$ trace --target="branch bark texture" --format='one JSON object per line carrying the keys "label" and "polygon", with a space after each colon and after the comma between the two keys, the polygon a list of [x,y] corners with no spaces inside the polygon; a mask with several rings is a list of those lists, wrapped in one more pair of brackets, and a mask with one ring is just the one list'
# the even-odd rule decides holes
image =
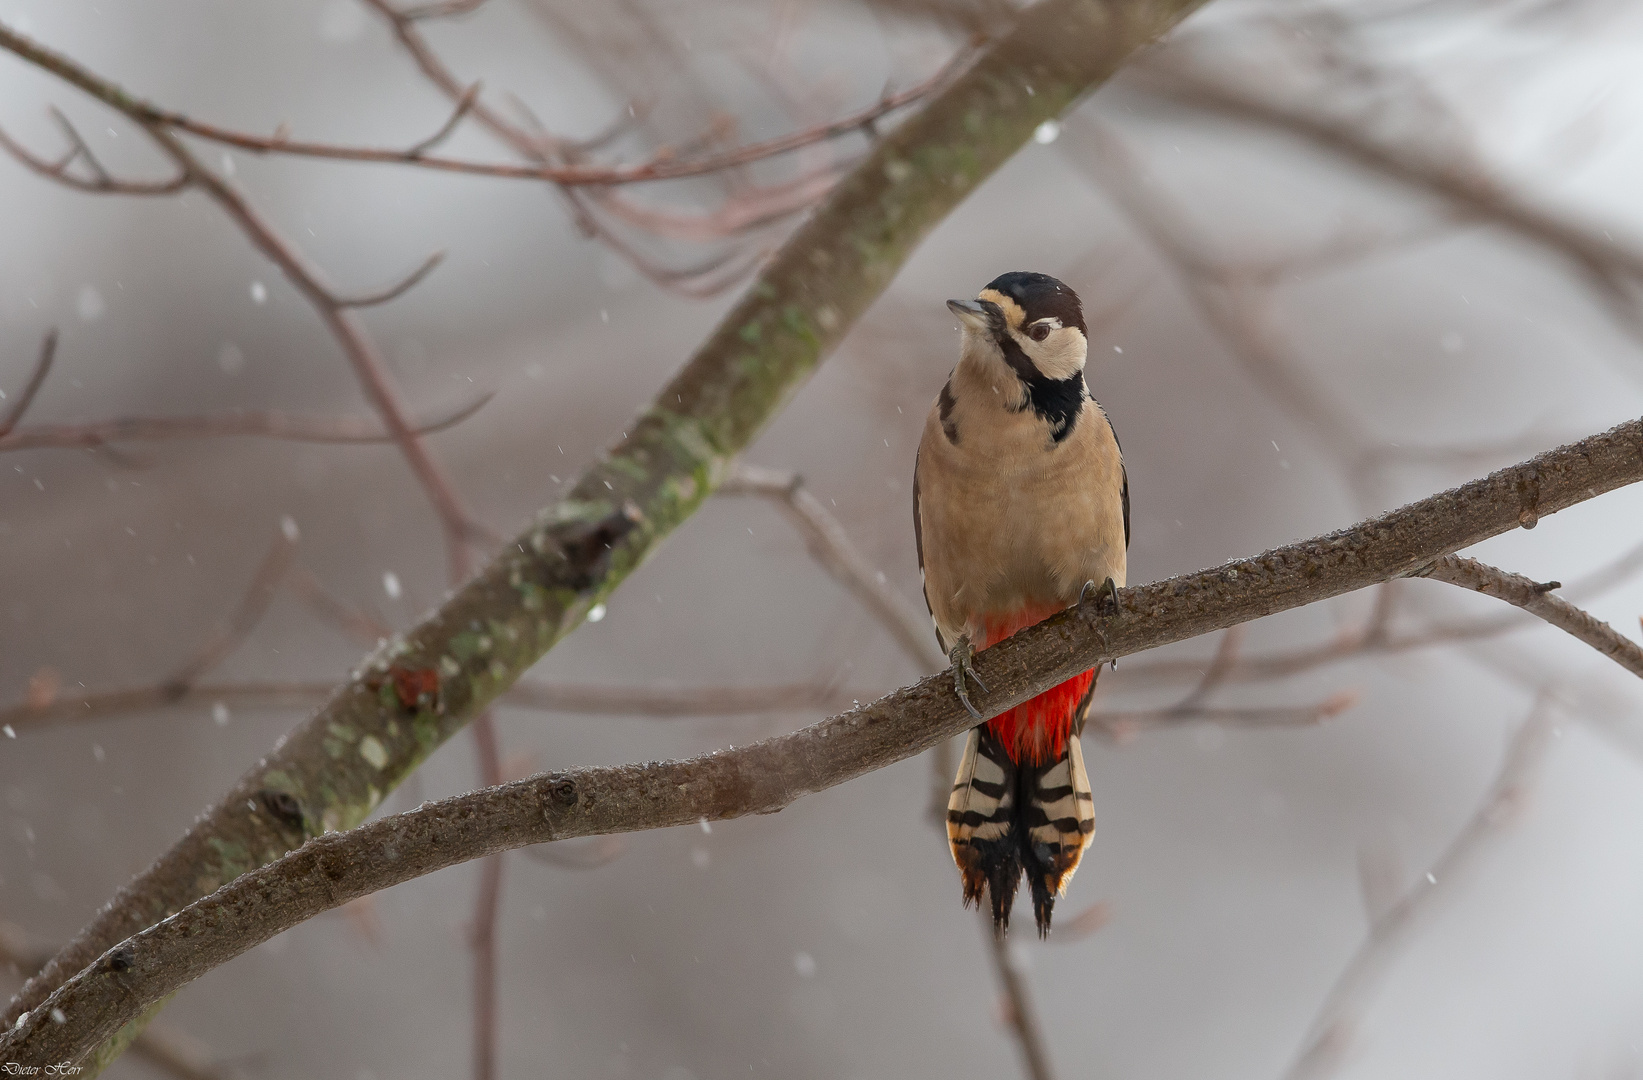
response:
{"label": "branch bark texture", "polygon": [[1473,590],[1517,606],[1576,637],[1639,677],[1643,677],[1643,647],[1582,609],[1551,593],[1561,585],[1557,582],[1539,583],[1520,575],[1504,571],[1472,559],[1456,556],[1448,556],[1436,561],[1418,575]]}
{"label": "branch bark texture", "polygon": [[[682,761],[581,769],[547,774],[434,803],[354,829],[312,837],[295,852],[250,872],[101,953],[0,1038],[0,1061],[80,1062],[126,1020],[212,968],[310,917],[366,894],[463,862],[512,848],[576,837],[660,828],[780,810],[795,800],[922,752],[974,724],[944,673],[791,734]],[[1418,572],[1444,555],[1643,478],[1643,422],[1634,421],[1340,531],[1188,575],[1119,591],[1116,609],[1104,596],[1091,599],[976,655],[975,665],[990,691],[976,702],[986,716],[996,714],[1083,670],[1128,655]],[[238,811],[259,822],[276,816],[280,801],[254,802]],[[368,697],[368,690],[349,687],[338,698]]]}
{"label": "branch bark texture", "polygon": [[[114,945],[322,833],[354,827],[431,752],[466,724],[611,593],[716,487],[732,460],[785,404],[936,223],[1021,146],[1036,128],[1110,76],[1132,53],[1164,33],[1203,0],[1043,0],[922,111],[883,139],[778,253],[709,339],[621,439],[586,472],[566,499],[540,513],[537,522],[428,619],[368,657],[322,708],[259,763],[167,853],[119,893],[9,1005],[5,1022],[39,1006],[54,989]],[[73,64],[10,31],[0,33],[0,45],[129,111],[133,102],[105,84],[87,84]],[[60,1036],[93,1020],[77,1008],[72,1026],[45,1021]],[[107,1035],[107,1017],[132,1014],[123,1007],[103,1011],[95,1029]],[[26,1039],[27,1024],[9,1038]]]}

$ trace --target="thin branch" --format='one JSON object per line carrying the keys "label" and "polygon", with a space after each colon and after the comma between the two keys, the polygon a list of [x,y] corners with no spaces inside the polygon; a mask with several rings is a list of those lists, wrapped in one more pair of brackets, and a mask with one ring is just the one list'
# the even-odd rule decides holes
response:
{"label": "thin branch", "polygon": [[759,687],[713,687],[691,688],[610,687],[594,685],[524,681],[517,683],[499,699],[503,704],[552,712],[671,718],[753,715],[792,711],[826,710],[839,711],[878,696],[872,692],[842,688],[823,683],[801,683]]}
{"label": "thin branch", "polygon": [[[253,153],[271,153],[344,161],[408,165],[439,171],[506,179],[550,182],[565,187],[603,187],[704,176],[737,168],[866,130],[885,116],[934,94],[975,57],[966,51],[935,74],[905,90],[886,95],[855,113],[781,136],[715,152],[683,157],[664,147],[648,160],[629,165],[608,166],[575,164],[520,164],[485,162],[434,155],[425,152],[449,135],[451,129],[470,113],[479,119],[489,112],[477,99],[478,82],[458,91],[456,110],[437,134],[405,150],[295,141],[281,135],[260,136],[219,127],[143,103],[150,122]],[[490,117],[508,128],[515,126],[491,112]],[[541,136],[528,136],[540,148]],[[389,15],[397,21],[406,21],[401,15]]]}
{"label": "thin branch", "polygon": [[285,586],[301,604],[321,620],[334,626],[363,644],[370,645],[392,636],[393,628],[371,614],[360,611],[336,598],[324,588],[315,574],[306,567],[296,566],[286,577]]}
{"label": "thin branch", "polygon": [[1155,710],[1109,711],[1091,711],[1086,729],[1106,736],[1118,743],[1130,742],[1140,731],[1178,725],[1185,722],[1200,721],[1241,728],[1285,727],[1314,725],[1345,712],[1356,705],[1359,697],[1356,691],[1344,690],[1312,705],[1294,707],[1216,708],[1171,706]]}
{"label": "thin branch", "polygon": [[88,694],[76,697],[55,696],[48,705],[19,704],[0,709],[0,724],[22,733],[32,729],[113,718],[198,703],[221,703],[228,708],[308,709],[323,703],[336,688],[333,682],[238,682],[234,683],[202,683],[180,688],[155,685]]}
{"label": "thin branch", "polygon": [[[78,64],[0,25],[0,46],[80,88],[136,121],[176,165],[183,183],[212,199],[313,307],[343,351],[372,404],[431,503],[444,531],[449,580],[454,588],[468,578],[472,568],[468,543],[473,530],[471,517],[443,469],[411,427],[398,389],[384,360],[361,321],[300,252],[286,241],[232,183],[205,166],[179,137],[175,126],[154,115],[154,109]],[[485,981],[477,997],[480,1020],[494,1025],[495,926],[500,889],[500,864],[493,859],[483,872],[481,907],[474,920],[478,975]],[[470,716],[483,784],[492,785],[500,781],[500,750],[491,714],[482,706]],[[111,1060],[149,1017],[119,1032],[103,1056]],[[494,1054],[494,1046],[480,1048],[481,1057]],[[412,684],[420,687],[426,679],[418,672]],[[491,1080],[488,1069],[475,1080]]]}
{"label": "thin branch", "polygon": [[58,340],[58,331],[54,328],[45,335],[35,367],[21,393],[0,419],[0,447],[3,447],[5,438],[11,433],[27,411],[49,374],[54,358]]}
{"label": "thin branch", "polygon": [[[179,417],[127,417],[80,423],[52,423],[29,425],[0,436],[0,452],[29,449],[102,447],[108,443],[162,441],[227,437],[263,437],[288,441],[331,444],[393,443],[395,436],[380,425],[358,417],[315,417],[273,410],[235,411]],[[418,437],[447,430],[474,415],[491,400],[495,392],[489,392],[447,413],[413,423],[409,431]]]}
{"label": "thin branch", "polygon": [[266,614],[281,580],[292,565],[300,534],[295,522],[289,517],[284,519],[269,549],[228,622],[218,627],[197,654],[161,684],[162,692],[174,698],[182,696],[202,675],[216,667],[244,641]]}
{"label": "thin branch", "polygon": [[86,166],[91,172],[95,181],[106,186],[113,182],[112,177],[102,165],[78,131],[63,113],[53,105],[47,110],[63,133],[71,146],[71,152],[65,160],[71,162],[77,159],[83,160]]}
{"label": "thin branch", "polygon": [[1327,994],[1305,1038],[1302,1051],[1284,1075],[1284,1080],[1322,1080],[1337,1070],[1366,1002],[1396,956],[1401,952],[1440,897],[1477,862],[1488,842],[1520,820],[1557,726],[1543,700],[1512,738],[1499,774],[1469,821],[1422,878],[1371,926],[1371,930]]}
{"label": "thin branch", "polygon": [[1144,166],[1125,141],[1105,125],[1083,114],[1074,114],[1067,127],[1081,138],[1061,141],[1065,151],[1099,183],[1174,268],[1204,323],[1219,335],[1240,365],[1290,416],[1320,436],[1321,444],[1344,464],[1356,460],[1369,440],[1358,421],[1303,374],[1304,366],[1272,316],[1270,287],[1263,275],[1244,272],[1232,263],[1206,255],[1204,241],[1194,233],[1188,208],[1150,180]]}
{"label": "thin branch", "polygon": [[357,308],[380,305],[391,301],[403,295],[422,281],[436,268],[441,264],[446,256],[445,251],[438,251],[429,256],[418,268],[400,282],[377,293],[352,298],[338,297],[337,302],[340,307]]}
{"label": "thin branch", "polygon": [[[1334,662],[1338,662],[1369,654],[1391,654],[1482,639],[1533,625],[1527,618],[1514,614],[1435,624],[1421,630],[1393,635],[1388,628],[1394,584],[1389,583],[1380,589],[1373,614],[1362,626],[1344,632],[1333,641],[1310,648],[1238,659],[1222,676],[1222,682],[1250,682],[1284,678]],[[1638,544],[1562,591],[1571,600],[1596,597],[1636,574],[1643,566],[1643,543]],[[1124,666],[1119,676],[1127,687],[1139,684],[1169,684],[1203,676],[1205,668],[1200,660],[1159,660]]]}
{"label": "thin branch", "polygon": [[409,148],[406,152],[407,158],[416,159],[423,157],[427,152],[447,139],[455,130],[462,120],[472,109],[482,88],[482,82],[476,80],[459,98],[453,111],[447,120],[433,135]]}
{"label": "thin branch", "polygon": [[405,9],[398,13],[398,17],[410,20],[426,20],[447,18],[469,13],[484,5],[489,0],[443,0],[443,2],[432,3]]}
{"label": "thin branch", "polygon": [[[54,164],[34,155],[0,128],[0,146],[24,166],[37,174],[74,189],[89,193],[151,196],[175,194],[189,185],[189,177],[181,171],[174,179],[158,181],[124,181],[105,178],[86,180],[69,173],[67,169],[80,154],[72,147],[67,155]],[[7,30],[0,25],[0,47],[4,46]]]}
{"label": "thin branch", "polygon": [[1500,570],[1472,559],[1451,555],[1440,559],[1415,574],[1473,590],[1517,606],[1574,636],[1634,674],[1643,677],[1643,647],[1581,609],[1551,593],[1562,585],[1558,582],[1537,583],[1528,578]]}
{"label": "thin branch", "polygon": [[870,564],[835,518],[807,488],[797,473],[738,463],[719,489],[720,495],[758,495],[772,500],[804,538],[809,553],[872,613],[918,670],[926,672],[946,667],[947,659],[933,643],[933,631],[928,619],[914,614],[903,599]]}
{"label": "thin branch", "polygon": [[988,941],[988,950],[996,976],[1004,993],[1005,1020],[1014,1035],[1021,1054],[1024,1071],[1030,1080],[1053,1080],[1054,1074],[1050,1064],[1034,1002],[1003,930],[993,927],[990,914],[983,911],[982,932]]}
{"label": "thin branch", "polygon": [[1172,707],[1172,711],[1190,711],[1204,701],[1237,664],[1245,628],[1242,624],[1225,631],[1207,670],[1190,692]]}
{"label": "thin branch", "polygon": [[464,545],[467,514],[443,470],[427,452],[406,417],[399,393],[378,350],[361,324],[313,266],[273,228],[234,185],[205,166],[178,138],[169,115],[71,60],[0,24],[0,47],[74,85],[137,122],[177,166],[180,178],[170,188],[195,187],[217,203],[253,244],[278,267],[316,311],[342,349],[371,402],[433,504],[445,528],[453,581],[467,577],[468,563]]}
{"label": "thin branch", "polygon": [[[520,681],[497,698],[499,705],[551,713],[640,717],[663,719],[741,716],[816,710],[839,711],[875,697],[873,692],[841,688],[821,683],[782,684],[764,687],[624,687]],[[107,719],[196,703],[220,703],[229,708],[307,709],[326,703],[336,688],[332,682],[275,682],[194,683],[184,687],[164,684],[102,692],[72,697],[54,696],[48,704],[19,704],[0,709],[0,724],[19,732],[77,722]],[[293,579],[306,573],[299,567]]]}
{"label": "thin branch", "polygon": [[1534,204],[1487,174],[1478,162],[1445,161],[1413,147],[1375,140],[1362,127],[1250,90],[1227,79],[1211,77],[1190,69],[1178,53],[1156,53],[1136,69],[1147,76],[1143,84],[1149,90],[1185,106],[1288,133],[1379,174],[1442,197],[1466,214],[1492,221],[1563,255],[1576,265],[1597,275],[1617,273],[1633,280],[1643,279],[1643,252],[1617,242],[1604,233]]}
{"label": "thin branch", "polygon": [[[355,898],[459,863],[550,840],[661,828],[780,810],[798,799],[915,755],[975,724],[945,672],[797,732],[683,761],[590,768],[544,775],[448,799],[341,832],[311,828],[312,794],[265,787],[267,770],[283,764],[275,753],[230,794],[242,820],[261,823],[272,838],[299,832],[308,841],[281,859],[234,877],[211,894],[96,951],[68,948],[57,957],[90,955],[48,998],[21,1005],[28,1012],[0,1037],[0,1060],[79,1062],[137,1013],[212,968],[308,918]],[[1634,421],[1343,530],[1190,575],[1120,590],[1115,600],[1096,596],[977,654],[974,664],[988,690],[977,701],[984,715],[995,715],[1076,674],[1115,659],[1420,571],[1443,554],[1515,528],[1528,506],[1542,517],[1643,478],[1643,422]],[[506,624],[492,599],[495,582],[512,598],[532,564],[521,542],[519,556],[509,554],[452,598],[421,628],[378,655],[332,702],[372,704],[355,714],[353,734],[379,760],[402,716],[364,683],[453,651],[476,658],[464,683],[462,662],[439,688],[446,711],[484,708],[501,689],[495,667],[535,660],[540,647],[504,653],[508,627],[535,628],[535,617]],[[489,648],[448,643],[447,623],[466,628],[479,610],[488,610],[495,636]],[[317,717],[335,746],[334,710],[322,710]],[[196,882],[208,860],[187,860]],[[131,905],[105,907],[104,918]]]}

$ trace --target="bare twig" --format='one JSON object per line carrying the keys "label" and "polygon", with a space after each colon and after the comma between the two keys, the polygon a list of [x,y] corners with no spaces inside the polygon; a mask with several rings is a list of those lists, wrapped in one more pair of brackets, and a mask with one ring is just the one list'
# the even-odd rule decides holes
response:
{"label": "bare twig", "polygon": [[947,659],[933,643],[933,632],[928,619],[914,614],[903,599],[869,563],[834,516],[810,493],[797,473],[738,463],[718,491],[726,495],[753,494],[771,499],[805,539],[808,552],[870,611],[920,672],[926,672],[946,667]]}
{"label": "bare twig", "polygon": [[441,264],[445,257],[445,252],[439,251],[434,253],[415,270],[399,282],[377,293],[351,298],[338,297],[337,303],[342,307],[356,308],[380,305],[391,301],[403,295],[422,281]]}
{"label": "bare twig", "polygon": [[1310,706],[1290,707],[1216,708],[1171,706],[1155,710],[1110,711],[1106,710],[1091,711],[1087,728],[1121,743],[1129,741],[1140,731],[1178,725],[1185,722],[1200,721],[1241,728],[1279,727],[1312,725],[1341,714],[1356,705],[1359,696],[1356,691],[1345,690]]}
{"label": "bare twig", "polygon": [[[840,711],[875,697],[877,692],[845,689],[821,683],[803,683],[758,687],[631,688],[521,681],[498,698],[500,705],[553,713],[626,716],[665,719],[753,715],[816,710]],[[199,702],[221,703],[230,708],[309,708],[327,701],[335,687],[331,682],[236,682],[232,683],[198,683],[183,687],[159,685],[56,698],[44,705],[21,704],[0,709],[0,722],[20,733],[37,728],[117,717]]]}
{"label": "bare twig", "polygon": [[1245,630],[1243,625],[1228,628],[1223,635],[1209,666],[1202,677],[1189,693],[1172,707],[1173,711],[1181,712],[1193,709],[1206,699],[1236,665]]}
{"label": "bare twig", "polygon": [[392,636],[393,628],[373,615],[359,610],[339,600],[326,590],[312,571],[303,566],[296,566],[286,576],[285,585],[295,598],[317,617],[341,630],[362,644],[371,645]]}
{"label": "bare twig", "polygon": [[1408,879],[1407,868],[1390,838],[1383,837],[1359,846],[1357,861],[1360,889],[1368,922],[1372,926],[1380,922],[1392,909],[1404,893]]}
{"label": "bare twig", "polygon": [[[104,177],[87,180],[73,175],[66,170],[79,155],[78,149],[71,147],[69,153],[54,164],[34,155],[0,128],[0,146],[23,165],[37,174],[74,189],[89,193],[149,196],[174,194],[184,189],[189,183],[187,175],[181,172],[171,180],[151,181],[114,180]],[[4,47],[4,38],[8,31],[0,24],[0,47]]]}
{"label": "bare twig", "polygon": [[98,183],[105,185],[112,183],[112,177],[102,165],[78,131],[63,113],[53,105],[47,110],[70,144],[71,152],[66,160],[71,162],[77,159],[82,160]]}
{"label": "bare twig", "polygon": [[85,91],[142,126],[154,143],[174,162],[180,173],[167,189],[196,188],[215,201],[255,246],[277,266],[317,312],[342,349],[371,402],[439,514],[446,531],[453,581],[467,577],[468,562],[464,546],[467,514],[445,474],[420,441],[407,417],[396,387],[379,352],[361,324],[317,270],[273,228],[236,187],[204,165],[176,135],[167,115],[75,62],[0,24],[0,47]]}
{"label": "bare twig", "polygon": [[[1379,589],[1374,613],[1359,628],[1351,629],[1323,645],[1287,652],[1241,657],[1220,677],[1226,683],[1260,681],[1287,677],[1331,663],[1371,654],[1406,652],[1438,645],[1475,641],[1533,625],[1527,618],[1515,614],[1436,624],[1417,631],[1394,634],[1389,631],[1390,606],[1397,583],[1391,581]],[[1643,570],[1643,542],[1561,591],[1571,600],[1592,598]],[[1126,686],[1175,683],[1201,677],[1206,669],[1200,660],[1159,660],[1127,665],[1116,675]]]}
{"label": "bare twig", "polygon": [[1024,1071],[1030,1080],[1053,1080],[1053,1071],[1050,1064],[1034,1002],[1003,930],[993,927],[990,913],[982,910],[982,932],[988,940],[990,958],[997,978],[1004,992],[1003,1004],[1006,1024],[1011,1030],[1021,1053]]}
{"label": "bare twig", "polygon": [[155,685],[68,697],[56,696],[46,705],[19,704],[0,709],[0,723],[20,733],[37,728],[118,717],[200,702],[221,703],[229,709],[246,708],[307,709],[323,703],[335,688],[331,682],[237,682],[233,683],[203,683],[181,688]]}
{"label": "bare twig", "polygon": [[443,2],[431,3],[405,9],[399,13],[400,17],[410,20],[428,20],[452,17],[472,12],[485,4],[489,0],[443,0]]}
{"label": "bare twig", "polygon": [[1538,583],[1524,577],[1503,571],[1472,559],[1450,555],[1411,575],[1427,577],[1477,591],[1520,607],[1577,638],[1638,676],[1643,677],[1643,647],[1571,603],[1551,593],[1562,585],[1558,582]]}
{"label": "bare twig", "polygon": [[1068,125],[1080,138],[1061,141],[1067,153],[1094,176],[1177,271],[1204,323],[1219,335],[1248,374],[1289,414],[1321,436],[1321,444],[1346,465],[1358,458],[1370,440],[1357,420],[1302,374],[1303,367],[1271,314],[1271,273],[1249,273],[1235,263],[1205,255],[1205,243],[1195,234],[1187,208],[1166,195],[1159,185],[1148,182],[1144,167],[1122,138],[1086,114],[1074,114]]}
{"label": "bare twig", "polygon": [[1155,54],[1137,69],[1147,74],[1146,88],[1183,105],[1289,133],[1367,169],[1449,200],[1460,212],[1499,224],[1560,254],[1595,278],[1643,280],[1643,252],[1616,241],[1599,229],[1593,229],[1533,203],[1491,176],[1479,161],[1444,159],[1418,148],[1375,139],[1367,129],[1294,103],[1257,93],[1226,78],[1214,77],[1192,69],[1181,54],[1167,51]]}
{"label": "bare twig", "polygon": [[[184,184],[202,191],[219,205],[258,249],[275,263],[310,304],[338,342],[379,416],[433,505],[445,533],[448,573],[453,586],[465,580],[471,571],[468,543],[473,531],[470,517],[450,480],[413,429],[385,361],[350,306],[296,248],[287,242],[233,184],[204,165],[175,134],[187,126],[173,123],[145,103],[136,100],[108,80],[0,25],[0,46],[97,97],[137,122],[175,163]],[[474,921],[478,976],[482,983],[476,1008],[482,1024],[494,1025],[494,932],[501,866],[494,860],[482,871],[481,910]],[[489,713],[481,708],[473,718],[472,731],[485,785],[500,780],[500,759],[496,733]],[[491,1062],[491,1049],[481,1047],[482,1064]],[[489,1080],[490,1072],[483,1070],[476,1080]]]}
{"label": "bare twig", "polygon": [[288,517],[283,520],[267,553],[258,568],[229,621],[218,628],[195,656],[162,683],[162,691],[173,698],[180,697],[204,674],[213,669],[240,645],[261,620],[271,603],[281,580],[292,564],[300,534],[295,521]]}
{"label": "bare twig", "polygon": [[[139,103],[146,121],[247,151],[349,161],[411,165],[434,170],[497,178],[551,182],[564,187],[608,187],[643,182],[687,178],[723,172],[852,134],[861,133],[877,121],[936,92],[974,57],[968,50],[932,76],[903,91],[884,95],[871,105],[849,115],[782,136],[730,149],[686,157],[664,149],[648,160],[625,166],[484,162],[433,155],[426,152],[447,137],[461,119],[471,114],[489,126],[500,124],[540,149],[544,143],[540,135],[528,135],[478,101],[479,83],[456,89],[456,110],[435,135],[405,150],[295,141],[282,136],[259,136],[219,127],[144,103]],[[414,35],[405,15],[391,12],[388,17]],[[387,5],[368,0],[381,11],[389,11]]]}
{"label": "bare twig", "polygon": [[59,332],[54,328],[46,334],[34,369],[20,394],[0,418],[0,446],[4,446],[4,440],[15,428],[34,400],[49,374],[55,354]]}
{"label": "bare twig", "polygon": [[[29,449],[101,447],[109,443],[159,441],[228,437],[263,437],[289,441],[335,444],[394,442],[395,436],[367,419],[347,416],[331,417],[304,416],[273,410],[236,410],[219,413],[179,417],[129,417],[93,422],[31,424],[0,435],[0,452]],[[475,414],[495,395],[491,391],[447,413],[414,423],[410,430],[417,437],[450,429]]]}
{"label": "bare twig", "polygon": [[1368,998],[1396,955],[1408,944],[1414,933],[1439,898],[1476,863],[1489,840],[1514,825],[1521,816],[1556,727],[1545,701],[1540,701],[1512,739],[1500,772],[1476,811],[1426,874],[1373,924],[1369,934],[1330,989],[1305,1038],[1302,1051],[1284,1075],[1285,1080],[1320,1080],[1336,1071]]}
{"label": "bare twig", "polygon": [[413,159],[420,158],[451,135],[464,117],[471,111],[483,84],[477,80],[462,94],[448,119],[433,135],[409,148],[406,152],[407,157]]}

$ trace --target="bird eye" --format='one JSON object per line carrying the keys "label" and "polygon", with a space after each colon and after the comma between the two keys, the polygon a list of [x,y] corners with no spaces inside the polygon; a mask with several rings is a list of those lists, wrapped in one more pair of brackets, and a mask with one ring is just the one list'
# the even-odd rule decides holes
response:
{"label": "bird eye", "polygon": [[1028,334],[1034,341],[1041,342],[1045,340],[1049,334],[1050,330],[1049,326],[1044,323],[1036,323],[1028,329]]}

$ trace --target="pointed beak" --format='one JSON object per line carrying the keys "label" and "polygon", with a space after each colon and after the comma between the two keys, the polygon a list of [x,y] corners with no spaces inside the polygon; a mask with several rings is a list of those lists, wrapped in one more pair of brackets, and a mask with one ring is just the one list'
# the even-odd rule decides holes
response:
{"label": "pointed beak", "polygon": [[955,300],[951,299],[946,302],[948,307],[959,319],[966,329],[980,331],[990,329],[990,320],[988,312],[975,300]]}

